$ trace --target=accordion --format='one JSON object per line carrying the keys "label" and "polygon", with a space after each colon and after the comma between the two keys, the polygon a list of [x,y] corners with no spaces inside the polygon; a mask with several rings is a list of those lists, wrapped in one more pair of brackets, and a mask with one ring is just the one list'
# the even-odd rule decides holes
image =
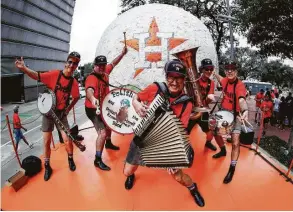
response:
{"label": "accordion", "polygon": [[149,106],[146,116],[139,121],[133,128],[135,136],[133,141],[139,148],[140,153],[143,166],[155,168],[187,168],[192,166],[194,155],[194,153],[189,141],[187,134],[183,125],[170,108],[168,103],[159,93]]}

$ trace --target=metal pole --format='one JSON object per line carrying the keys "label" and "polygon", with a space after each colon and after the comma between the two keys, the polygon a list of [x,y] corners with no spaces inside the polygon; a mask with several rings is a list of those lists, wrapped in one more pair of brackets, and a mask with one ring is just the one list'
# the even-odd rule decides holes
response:
{"label": "metal pole", "polygon": [[9,118],[7,114],[6,117],[6,118],[8,129],[10,136],[13,146],[16,156],[16,157],[21,168],[22,168],[20,160],[18,153],[16,149],[16,147],[12,133],[10,126]]}
{"label": "metal pole", "polygon": [[[232,24],[232,20],[233,19],[229,18],[229,22],[230,36],[230,42],[231,46],[230,53],[231,51],[230,56],[230,58],[233,62],[234,60],[234,46],[233,33]],[[226,0],[227,4],[228,16],[231,17],[231,9],[229,4],[229,0]]]}

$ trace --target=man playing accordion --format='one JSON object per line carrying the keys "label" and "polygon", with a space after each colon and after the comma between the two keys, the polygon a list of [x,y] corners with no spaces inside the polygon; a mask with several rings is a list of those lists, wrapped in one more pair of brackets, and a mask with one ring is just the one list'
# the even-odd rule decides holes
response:
{"label": "man playing accordion", "polygon": [[[167,84],[165,86],[168,91],[170,103],[174,102],[177,98],[184,94],[183,88],[186,75],[186,69],[182,63],[178,60],[174,60],[168,62],[165,66],[166,80]],[[135,178],[134,174],[138,167],[141,163],[141,156],[139,151],[139,147],[132,141],[126,158],[126,162],[124,168],[124,174],[127,178],[125,182],[125,188],[128,190],[132,188],[134,183]],[[147,112],[148,106],[160,92],[158,84],[153,83],[133,97],[133,101],[132,103],[135,110],[140,117],[144,117]],[[196,203],[201,207],[205,205],[204,199],[199,192],[196,183],[193,183],[192,179],[180,169],[168,169],[169,174],[171,174],[174,179],[182,185],[188,188]],[[183,103],[172,105],[171,104],[171,108],[174,114],[180,119],[186,129],[188,122],[192,109],[192,104],[189,100],[187,103]]]}

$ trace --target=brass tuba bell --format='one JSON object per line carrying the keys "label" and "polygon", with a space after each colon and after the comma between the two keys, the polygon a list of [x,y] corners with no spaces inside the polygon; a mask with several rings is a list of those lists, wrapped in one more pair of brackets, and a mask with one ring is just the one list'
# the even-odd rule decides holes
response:
{"label": "brass tuba bell", "polygon": [[194,120],[200,118],[202,114],[202,112],[210,112],[209,108],[207,108],[203,106],[202,97],[199,84],[197,81],[199,78],[199,76],[196,65],[196,53],[198,49],[198,47],[194,48],[193,48],[179,52],[172,54],[177,58],[186,66],[187,70],[187,79],[185,83],[185,87],[187,95],[193,98],[194,102],[194,106],[193,111],[190,117],[191,120]]}

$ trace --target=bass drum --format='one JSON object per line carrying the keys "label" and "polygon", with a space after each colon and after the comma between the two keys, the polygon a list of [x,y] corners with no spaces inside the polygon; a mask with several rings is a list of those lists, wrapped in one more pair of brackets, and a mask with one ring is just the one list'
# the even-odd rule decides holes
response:
{"label": "bass drum", "polygon": [[128,85],[121,88],[112,90],[107,94],[102,103],[102,118],[105,124],[113,131],[117,133],[125,135],[126,134],[133,134],[133,128],[140,119],[139,115],[135,111],[132,105],[132,99],[134,95],[138,93],[140,89],[132,85]]}

